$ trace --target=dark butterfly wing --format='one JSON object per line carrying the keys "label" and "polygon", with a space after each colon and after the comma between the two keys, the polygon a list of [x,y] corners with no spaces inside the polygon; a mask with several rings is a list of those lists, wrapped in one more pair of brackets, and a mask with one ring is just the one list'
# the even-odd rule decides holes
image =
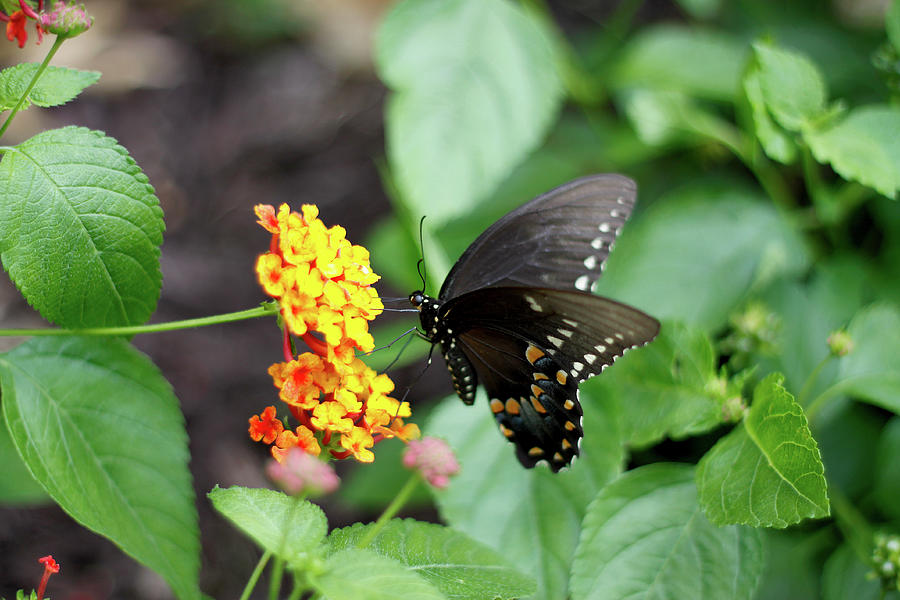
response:
{"label": "dark butterfly wing", "polygon": [[527,467],[533,467],[539,460],[546,460],[555,472],[567,465],[578,452],[579,442],[583,434],[581,423],[582,410],[578,398],[578,384],[601,371],[631,347],[645,344],[655,337],[659,329],[658,321],[636,309],[609,299],[576,291],[540,288],[496,287],[477,290],[450,300],[441,307],[441,319],[471,363],[488,394],[491,408],[503,434],[516,445],[518,459]]}
{"label": "dark butterfly wing", "polygon": [[616,235],[631,213],[636,198],[636,185],[630,178],[614,174],[603,174],[580,178],[547,192],[501,218],[478,237],[456,263],[442,286],[439,298],[444,301],[474,290],[487,287],[514,286],[588,290],[599,277]]}

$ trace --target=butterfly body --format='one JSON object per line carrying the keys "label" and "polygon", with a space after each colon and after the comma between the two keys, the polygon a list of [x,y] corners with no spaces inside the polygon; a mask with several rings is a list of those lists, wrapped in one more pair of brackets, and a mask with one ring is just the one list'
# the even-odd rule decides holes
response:
{"label": "butterfly body", "polygon": [[491,410],[503,435],[515,445],[518,459],[528,468],[544,460],[554,472],[568,465],[577,454],[583,433],[578,384],[601,371],[629,348],[649,342],[658,332],[659,322],[637,309],[587,292],[599,276],[614,240],[634,204],[635,186],[630,179],[617,175],[597,175],[576,180],[546,193],[500,219],[476,239],[451,270],[437,299],[418,291],[410,295],[410,301],[419,311],[423,333],[432,343],[440,345],[457,393],[466,404],[473,403],[479,382],[487,391]]}

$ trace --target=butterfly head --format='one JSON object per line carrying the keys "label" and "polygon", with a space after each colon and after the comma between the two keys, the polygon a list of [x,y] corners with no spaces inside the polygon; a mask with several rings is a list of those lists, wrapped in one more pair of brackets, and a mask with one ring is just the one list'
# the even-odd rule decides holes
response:
{"label": "butterfly head", "polygon": [[420,320],[425,336],[430,340],[437,343],[443,341],[441,322],[439,315],[440,303],[439,301],[427,295],[423,291],[419,290],[410,294],[409,298],[410,304],[420,312]]}
{"label": "butterfly head", "polygon": [[409,301],[413,307],[420,311],[422,310],[422,307],[425,303],[427,298],[424,293],[420,290],[412,292],[409,296]]}

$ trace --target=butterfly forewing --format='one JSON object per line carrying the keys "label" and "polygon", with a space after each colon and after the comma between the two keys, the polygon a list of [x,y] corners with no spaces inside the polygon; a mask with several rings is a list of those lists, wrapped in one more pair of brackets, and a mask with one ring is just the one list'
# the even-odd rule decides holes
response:
{"label": "butterfly forewing", "polygon": [[467,292],[486,287],[509,286],[589,289],[599,277],[617,234],[631,213],[635,201],[636,187],[632,180],[621,175],[605,174],[580,178],[538,197],[506,215],[491,226],[472,243],[450,272],[440,292],[440,300],[447,300]]}
{"label": "butterfly forewing", "polygon": [[459,346],[468,358],[489,395],[491,409],[503,434],[516,445],[520,462],[529,467],[545,459],[554,471],[568,464],[577,453],[582,432],[581,423],[582,410],[578,398],[578,383],[599,373],[631,347],[645,344],[657,334],[659,325],[656,320],[636,309],[609,299],[576,291],[539,288],[500,287],[476,290],[449,301],[442,306],[441,322],[454,332]]}

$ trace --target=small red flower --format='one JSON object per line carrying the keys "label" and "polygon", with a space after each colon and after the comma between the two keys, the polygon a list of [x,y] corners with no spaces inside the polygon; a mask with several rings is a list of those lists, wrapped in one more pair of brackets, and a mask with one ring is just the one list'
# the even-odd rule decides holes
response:
{"label": "small red flower", "polygon": [[53,559],[52,555],[48,555],[37,560],[38,562],[44,565],[44,572],[36,594],[38,600],[42,599],[48,581],[51,574],[58,573],[60,569],[59,564]]}
{"label": "small red flower", "polygon": [[251,439],[257,442],[261,440],[267,444],[271,444],[283,430],[283,424],[276,416],[276,410],[274,406],[269,406],[259,415],[252,416],[249,420],[249,432]]}
{"label": "small red flower", "polygon": [[19,49],[23,48],[28,37],[25,28],[26,20],[26,16],[22,10],[14,12],[12,15],[9,15],[9,19],[6,26],[6,36],[9,41],[17,40]]}

